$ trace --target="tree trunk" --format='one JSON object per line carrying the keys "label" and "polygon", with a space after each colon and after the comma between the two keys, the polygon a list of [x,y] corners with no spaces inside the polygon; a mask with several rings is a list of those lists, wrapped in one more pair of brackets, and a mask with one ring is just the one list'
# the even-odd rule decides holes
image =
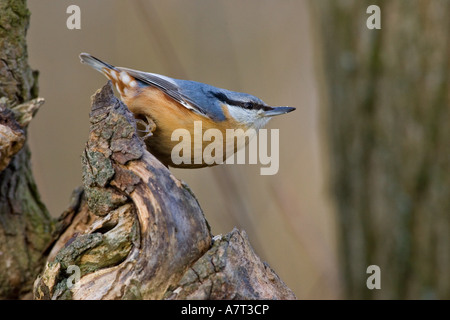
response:
{"label": "tree trunk", "polygon": [[[425,1],[417,0],[377,1],[345,0],[313,0],[312,5],[320,25],[319,37],[322,49],[327,90],[326,113],[331,155],[332,186],[336,201],[340,233],[341,263],[347,298],[416,298],[450,298],[450,128],[450,80],[449,76],[450,66],[450,1],[442,0]],[[377,4],[381,9],[381,30],[369,30],[366,26],[368,5]],[[369,290],[366,285],[368,265],[378,265],[381,269],[381,290]]]}
{"label": "tree trunk", "polygon": [[36,99],[37,93],[37,73],[33,73],[27,62],[26,32],[29,21],[29,13],[24,0],[0,0],[0,299],[30,298],[33,282],[45,262],[45,250],[49,244],[53,224],[47,210],[41,201],[31,172],[30,153],[26,141],[26,129],[34,114],[44,101],[40,98]]}

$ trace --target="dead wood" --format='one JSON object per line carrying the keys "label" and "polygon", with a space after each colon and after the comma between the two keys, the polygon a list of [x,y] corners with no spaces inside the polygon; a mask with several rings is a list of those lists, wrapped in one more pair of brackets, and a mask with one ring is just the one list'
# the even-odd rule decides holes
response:
{"label": "dead wood", "polygon": [[[72,203],[60,219],[52,248],[44,272],[36,279],[34,293],[37,299],[295,299],[294,294],[267,265],[260,260],[251,247],[246,235],[236,229],[225,236],[212,239],[209,226],[195,197],[186,184],[179,180],[148,151],[136,132],[136,124],[133,116],[124,104],[113,95],[112,86],[108,83],[94,95],[92,103],[90,135],[82,157],[84,189],[75,190]],[[74,277],[73,269],[79,270],[79,279]]]}

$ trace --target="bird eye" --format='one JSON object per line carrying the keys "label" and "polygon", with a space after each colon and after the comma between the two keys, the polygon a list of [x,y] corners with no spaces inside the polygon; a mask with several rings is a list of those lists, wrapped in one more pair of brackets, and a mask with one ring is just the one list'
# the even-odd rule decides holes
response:
{"label": "bird eye", "polygon": [[254,104],[251,102],[246,102],[244,105],[244,107],[248,109],[252,109],[254,108]]}

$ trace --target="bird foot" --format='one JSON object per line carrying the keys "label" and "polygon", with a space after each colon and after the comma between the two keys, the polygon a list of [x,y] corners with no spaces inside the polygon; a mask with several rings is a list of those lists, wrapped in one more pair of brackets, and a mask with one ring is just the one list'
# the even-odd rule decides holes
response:
{"label": "bird foot", "polygon": [[156,125],[152,119],[146,116],[145,115],[145,120],[141,119],[136,119],[136,124],[137,128],[136,130],[141,138],[145,141],[148,138],[152,136],[156,128]]}

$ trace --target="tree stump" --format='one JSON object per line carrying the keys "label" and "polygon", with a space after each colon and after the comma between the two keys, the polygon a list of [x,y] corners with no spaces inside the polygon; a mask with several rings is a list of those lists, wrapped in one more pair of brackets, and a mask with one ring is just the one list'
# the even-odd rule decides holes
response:
{"label": "tree stump", "polygon": [[259,259],[251,247],[245,233],[235,229],[225,236],[212,237],[209,226],[195,197],[186,184],[179,180],[147,150],[136,132],[135,118],[125,105],[114,96],[111,83],[109,82],[93,96],[90,118],[91,126],[89,138],[82,158],[84,188],[75,190],[72,203],[60,219],[45,269],[35,282],[34,293],[36,299],[295,299],[295,295],[280,279],[270,267]]}

